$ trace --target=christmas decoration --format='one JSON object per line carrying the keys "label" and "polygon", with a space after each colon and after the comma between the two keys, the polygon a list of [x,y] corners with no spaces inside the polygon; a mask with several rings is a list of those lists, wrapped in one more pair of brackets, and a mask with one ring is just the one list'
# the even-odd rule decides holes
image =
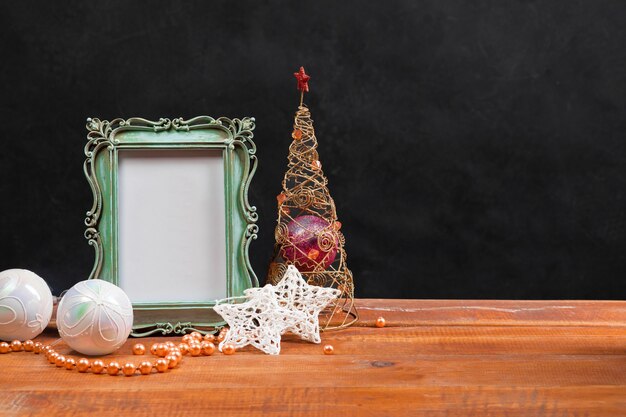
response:
{"label": "christmas decoration", "polygon": [[296,266],[301,271],[313,271],[319,264],[324,270],[330,266],[336,257],[338,244],[337,236],[326,232],[329,226],[329,222],[319,217],[311,215],[302,215],[290,221],[287,226],[288,232],[288,239],[293,245],[286,245],[281,248],[282,252],[282,256]]}
{"label": "christmas decoration", "polygon": [[98,279],[90,279],[74,285],[64,296],[58,306],[57,319],[57,324],[60,335],[67,344],[76,351],[88,355],[104,355],[114,352],[128,339],[133,323],[133,314],[132,305],[128,297],[122,289],[108,282]]}
{"label": "christmas decoration", "polygon": [[317,149],[317,141],[309,109],[303,103],[304,93],[309,91],[309,76],[302,67],[294,75],[297,80],[297,87],[301,93],[299,106],[295,116],[292,142],[289,148],[288,165],[282,184],[283,191],[277,196],[278,208],[278,218],[275,233],[275,247],[274,256],[268,270],[267,283],[276,284],[285,273],[288,265],[295,265],[308,283],[316,286],[336,288],[342,293],[337,300],[319,316],[324,329],[342,328],[350,325],[356,321],[358,316],[354,303],[354,293],[353,276],[346,263],[345,238],[340,230],[342,225],[337,218],[335,205],[327,187],[328,181],[323,172]]}
{"label": "christmas decoration", "polygon": [[[289,265],[283,277],[276,286],[272,287],[279,305],[284,307],[293,312],[302,313],[302,318],[291,323],[284,328],[282,333],[290,332],[298,336],[302,339],[315,343],[321,343],[319,332],[319,315],[322,310],[340,295],[340,291],[336,289],[320,287],[307,284],[296,267]],[[245,294],[250,295],[259,291],[258,287],[244,290]]]}
{"label": "christmas decoration", "polygon": [[223,317],[230,327],[227,338],[219,344],[219,350],[223,351],[224,346],[233,345],[236,349],[251,345],[268,354],[276,355],[280,353],[280,346],[281,336],[284,328],[294,324],[298,320],[303,320],[303,313],[293,313],[289,310],[279,305],[272,287],[268,284],[252,294],[247,302],[236,304],[223,304],[214,306],[214,310]]}
{"label": "christmas decoration", "polygon": [[[185,335],[178,345],[170,341],[163,343],[155,343],[150,348],[150,353],[160,358],[153,363],[145,360],[136,365],[132,362],[127,362],[122,366],[117,360],[106,363],[101,359],[90,360],[86,358],[77,359],[57,352],[54,347],[58,340],[46,346],[40,342],[13,340],[10,344],[6,342],[0,342],[0,354],[5,354],[19,352],[30,352],[37,355],[42,354],[49,363],[57,368],[71,371],[75,370],[81,373],[101,374],[106,373],[111,376],[117,376],[121,373],[128,377],[137,375],[137,371],[142,375],[151,375],[154,369],[159,374],[175,368],[181,363],[184,355],[199,356],[211,356],[215,350],[214,344],[208,340],[208,336],[213,340],[213,334],[203,337],[199,332],[195,332],[190,335]],[[133,355],[144,355],[146,350],[142,344],[143,350],[134,345],[133,350]],[[218,337],[225,336],[227,329],[222,328]]]}
{"label": "christmas decoration", "polygon": [[281,281],[275,286],[268,284],[261,288],[253,288],[245,291],[244,296],[249,300],[238,304],[219,304],[213,308],[229,323],[230,329],[223,341],[219,345],[219,349],[225,353],[225,347],[231,345],[236,349],[241,348],[249,344],[268,354],[276,355],[280,353],[280,344],[282,333],[291,332],[308,341],[320,344],[318,315],[325,307],[340,295],[340,290],[308,285],[294,266],[290,265]]}
{"label": "christmas decoration", "polygon": [[22,269],[10,269],[0,273],[0,340],[27,339],[33,338],[40,334],[49,323],[53,308],[53,300],[51,292],[45,281],[33,272]]}

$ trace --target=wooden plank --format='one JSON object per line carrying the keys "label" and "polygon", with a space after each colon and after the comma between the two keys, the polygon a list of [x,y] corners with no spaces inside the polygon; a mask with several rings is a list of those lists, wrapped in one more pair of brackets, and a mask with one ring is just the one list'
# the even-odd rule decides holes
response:
{"label": "wooden plank", "polygon": [[382,316],[390,326],[449,325],[494,326],[498,325],[519,326],[539,325],[566,326],[576,325],[581,326],[619,326],[626,327],[626,301],[578,301],[558,300],[554,301],[534,300],[409,300],[387,299],[359,299],[357,303],[360,319],[356,326],[373,326],[377,317]]}
{"label": "wooden plank", "polygon": [[[231,415],[261,416],[417,416],[442,417],[491,416],[532,417],[555,416],[625,416],[626,412],[626,312],[623,302],[560,302],[470,301],[465,309],[463,301],[359,300],[361,325],[340,331],[323,332],[322,340],[335,346],[335,356],[322,355],[322,348],[286,335],[281,356],[269,356],[249,347],[232,356],[186,357],[179,368],[164,374],[131,377],[84,374],[57,368],[47,363],[43,357],[26,352],[0,355],[0,416],[90,416],[97,415],[170,416]],[[135,339],[104,360],[123,362],[155,359],[151,356],[137,357],[130,353]],[[147,345],[178,338],[146,338],[138,340]],[[386,318],[388,326],[383,328],[371,327],[380,314]],[[51,343],[59,336],[48,330],[39,340]],[[70,353],[70,349],[61,342],[55,346],[62,353]]]}

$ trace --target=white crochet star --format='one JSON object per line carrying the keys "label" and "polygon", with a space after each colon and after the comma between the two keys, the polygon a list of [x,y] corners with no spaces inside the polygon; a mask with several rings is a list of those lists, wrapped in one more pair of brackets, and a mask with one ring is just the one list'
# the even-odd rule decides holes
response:
{"label": "white crochet star", "polygon": [[267,354],[275,355],[280,353],[280,345],[282,330],[285,326],[292,326],[294,320],[302,319],[299,315],[295,315],[292,311],[280,306],[277,301],[271,284],[261,288],[246,302],[237,304],[226,304],[216,305],[214,309],[228,324],[230,328],[225,338],[219,345],[219,351],[227,343],[233,344],[237,349],[249,345],[253,346]]}
{"label": "white crochet star", "polygon": [[223,317],[230,327],[225,339],[219,345],[220,352],[225,344],[230,343],[239,348],[250,344],[268,354],[280,354],[280,347],[281,335],[287,332],[291,332],[308,341],[315,343],[320,343],[318,314],[330,303],[340,295],[340,291],[336,289],[320,287],[307,284],[294,266],[290,265],[281,281],[275,286],[268,284],[261,288],[254,288],[244,291],[244,295],[250,299],[246,302],[238,304],[220,304],[215,306],[214,310]]}
{"label": "white crochet star", "polygon": [[[278,303],[291,311],[303,313],[306,319],[297,321],[283,329],[283,333],[290,332],[298,336],[302,339],[315,343],[321,343],[319,332],[319,313],[342,293],[338,290],[333,288],[329,288],[310,285],[305,281],[300,273],[295,266],[289,265],[282,279],[278,282],[274,288]],[[245,294],[252,294],[260,290],[257,288],[245,290]]]}

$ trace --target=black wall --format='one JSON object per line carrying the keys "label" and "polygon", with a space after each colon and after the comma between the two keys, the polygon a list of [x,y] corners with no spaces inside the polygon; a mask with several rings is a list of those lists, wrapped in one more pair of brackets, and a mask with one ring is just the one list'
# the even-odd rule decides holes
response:
{"label": "black wall", "polygon": [[626,298],[626,2],[619,0],[488,1],[484,0],[235,2],[181,1],[4,1],[0,7],[0,270],[18,266],[36,271],[48,281],[56,295],[89,275],[94,254],[83,238],[85,212],[91,204],[91,193],[82,172],[85,118],[209,116],[256,117],[260,165],[250,195],[260,212],[261,236],[250,249],[254,268],[263,276],[272,252],[276,195],[280,190],[298,95],[292,73],[303,64],[312,77],[306,101],[312,109],[321,158],[347,239],[348,262],[360,297],[484,298]]}

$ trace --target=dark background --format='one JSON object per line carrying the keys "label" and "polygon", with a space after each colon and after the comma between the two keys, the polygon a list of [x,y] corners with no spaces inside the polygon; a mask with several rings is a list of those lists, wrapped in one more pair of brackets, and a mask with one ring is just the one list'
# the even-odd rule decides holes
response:
{"label": "dark background", "polygon": [[0,270],[21,266],[44,276],[56,294],[89,276],[94,254],[83,238],[85,212],[91,205],[91,192],[82,172],[85,118],[211,116],[256,117],[260,165],[251,190],[251,201],[259,208],[261,234],[250,250],[254,268],[262,278],[271,257],[277,193],[286,166],[291,127],[299,98],[292,73],[303,64],[312,77],[306,101],[312,110],[323,165],[347,240],[348,264],[354,273],[358,297],[471,298],[626,298],[626,4],[623,0],[479,1],[432,0],[422,1],[207,2],[209,1],[4,1],[0,7],[0,141]]}

